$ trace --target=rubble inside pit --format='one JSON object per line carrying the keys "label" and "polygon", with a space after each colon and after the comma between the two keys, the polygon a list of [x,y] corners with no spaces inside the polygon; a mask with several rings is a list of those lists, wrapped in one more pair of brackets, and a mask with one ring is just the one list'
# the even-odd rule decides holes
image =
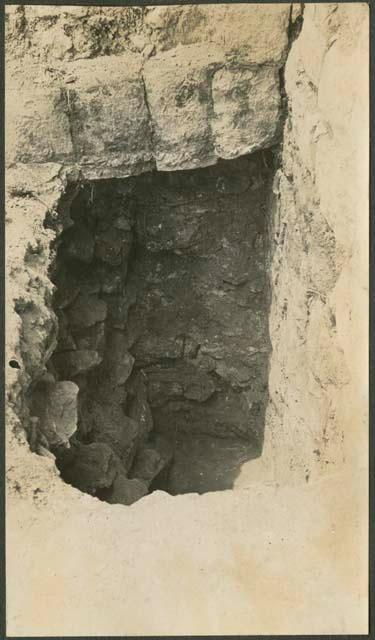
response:
{"label": "rubble inside pit", "polygon": [[267,372],[269,349],[268,327],[267,248],[269,197],[275,154],[269,150],[200,170],[168,173],[155,172],[128,179],[96,181],[80,185],[72,202],[63,232],[57,237],[51,278],[55,285],[53,304],[58,322],[57,344],[42,376],[31,388],[31,416],[37,427],[39,446],[52,452],[64,481],[107,502],[130,504],[158,487],[173,494],[231,488],[243,462],[261,454],[267,393]]}

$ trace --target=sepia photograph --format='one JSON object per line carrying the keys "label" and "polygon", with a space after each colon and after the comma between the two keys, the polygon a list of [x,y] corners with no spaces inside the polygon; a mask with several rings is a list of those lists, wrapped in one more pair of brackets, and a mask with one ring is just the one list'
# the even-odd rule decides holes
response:
{"label": "sepia photograph", "polygon": [[369,49],[370,10],[367,2],[283,2],[136,3],[5,4],[5,489],[6,637],[219,636],[368,635],[369,629]]}

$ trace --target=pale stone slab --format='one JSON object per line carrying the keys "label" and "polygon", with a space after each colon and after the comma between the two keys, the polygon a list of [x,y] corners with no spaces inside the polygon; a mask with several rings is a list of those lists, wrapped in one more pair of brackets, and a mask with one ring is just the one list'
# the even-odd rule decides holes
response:
{"label": "pale stone slab", "polygon": [[223,51],[218,48],[209,48],[202,46],[185,46],[151,58],[145,65],[144,74],[148,101],[153,127],[153,135],[155,159],[159,170],[190,169],[214,163],[216,158],[211,134],[210,119],[212,107],[210,76],[224,61]]}
{"label": "pale stone slab", "polygon": [[43,88],[30,84],[26,87],[18,88],[10,87],[6,94],[6,117],[7,121],[6,138],[7,162],[12,163],[73,161],[73,147],[70,133],[66,102],[64,92],[59,88]]}
{"label": "pale stone slab", "polygon": [[77,160],[86,174],[91,171],[95,173],[96,178],[103,177],[120,169],[124,173],[148,169],[152,158],[150,126],[141,71],[141,61],[139,56],[128,56],[122,57],[104,56],[98,59],[79,61],[71,64],[67,69],[68,75],[66,85],[66,91],[68,102],[73,143]]}
{"label": "pale stone slab", "polygon": [[228,159],[251,153],[261,148],[266,148],[275,143],[279,127],[280,115],[280,85],[278,67],[263,66],[250,68],[220,69],[213,75],[212,88],[213,111],[212,128],[216,154],[222,158]]}

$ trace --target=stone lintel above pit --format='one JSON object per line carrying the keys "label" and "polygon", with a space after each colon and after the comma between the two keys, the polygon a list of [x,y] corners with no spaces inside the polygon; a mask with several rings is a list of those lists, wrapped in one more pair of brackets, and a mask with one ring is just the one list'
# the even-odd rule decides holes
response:
{"label": "stone lintel above pit", "polygon": [[[62,163],[66,169],[79,169],[86,180],[127,177],[155,169],[168,171],[198,168],[215,164],[219,158],[231,159],[277,144],[280,133],[281,105],[279,71],[285,62],[289,6],[273,7],[271,20],[265,20],[260,6],[235,8],[230,29],[222,29],[216,13],[227,16],[229,8],[225,6],[211,8],[193,9],[191,39],[182,36],[175,42],[160,42],[162,25],[169,24],[173,7],[155,8],[147,13],[143,50],[118,50],[115,55],[82,56],[70,54],[63,60],[44,62],[30,52],[21,58],[11,56],[7,68],[7,129],[6,144],[8,165],[53,162]],[[26,9],[26,20],[43,20],[31,12]],[[46,23],[38,23],[43,32],[47,31]],[[151,50],[146,56],[148,37]],[[105,50],[112,54],[111,46]],[[62,19],[68,20],[64,12]]]}

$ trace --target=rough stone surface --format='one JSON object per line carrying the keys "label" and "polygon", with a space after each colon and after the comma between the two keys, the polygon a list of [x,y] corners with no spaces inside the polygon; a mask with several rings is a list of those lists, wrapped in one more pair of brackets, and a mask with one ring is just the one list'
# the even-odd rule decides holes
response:
{"label": "rough stone surface", "polygon": [[[145,472],[150,490],[157,486],[173,492],[230,488],[244,460],[256,457],[261,451],[267,395],[267,369],[269,342],[267,327],[268,296],[266,272],[268,215],[275,152],[263,152],[193,172],[158,173],[121,181],[98,181],[81,187],[69,208],[70,222],[58,238],[52,279],[56,286],[54,303],[59,321],[56,351],[46,365],[61,379],[72,379],[79,387],[77,440],[83,444],[106,443],[121,461],[123,473],[138,479],[139,449],[152,450],[156,437],[162,435],[169,441],[169,453],[154,452],[157,458]],[[66,454],[60,449],[56,454],[63,479],[72,480],[58,456]],[[80,469],[80,450],[86,457],[86,449],[75,448],[75,466]],[[195,460],[196,470],[189,475],[190,458]],[[204,455],[212,458],[205,470]],[[224,463],[225,451],[230,460]]]}
{"label": "rough stone surface", "polygon": [[64,451],[58,458],[58,462],[59,468],[68,482],[82,491],[95,495],[98,490],[107,488],[111,486],[120,468],[111,448],[107,443],[96,442],[89,444],[76,443],[69,449]]}
{"label": "rough stone surface", "polygon": [[141,60],[139,56],[129,54],[123,57],[104,56],[94,60],[81,61],[72,64],[69,70],[69,81],[65,89],[69,99],[69,109],[72,139],[76,156],[87,176],[111,175],[117,167],[121,167],[124,174],[137,172],[138,166],[145,170],[152,160],[150,123],[145,98],[145,91],[141,71]]}
{"label": "rough stone surface", "polygon": [[73,145],[71,140],[69,120],[66,111],[66,105],[63,91],[59,88],[41,88],[30,82],[20,84],[14,88],[9,78],[6,96],[7,130],[7,148],[9,163],[16,161],[21,163],[36,162],[43,163],[73,159]]}
{"label": "rough stone surface", "polygon": [[131,473],[132,477],[136,478],[144,482],[148,488],[152,480],[161,472],[165,465],[165,461],[160,453],[155,449],[149,446],[145,446],[138,449],[132,468]]}
{"label": "rough stone surface", "polygon": [[259,68],[255,67],[241,69],[235,68],[219,69],[214,75],[212,83],[212,96],[214,116],[212,128],[216,154],[220,157],[228,159],[247,154],[268,146],[277,138],[280,112],[280,87],[279,68],[264,66]]}
{"label": "rough stone surface", "polygon": [[[130,470],[138,446],[147,436],[152,426],[152,419],[145,392],[138,383],[127,391],[124,386],[133,371],[134,357],[129,353],[127,341],[123,331],[112,327],[106,322],[108,306],[115,300],[120,301],[124,288],[132,234],[123,229],[117,230],[114,225],[120,219],[124,221],[128,210],[127,190],[125,186],[112,184],[112,192],[105,183],[81,188],[78,197],[70,203],[70,222],[59,236],[52,278],[56,286],[54,301],[60,323],[57,348],[47,366],[61,378],[73,379],[79,386],[77,433],[72,443],[73,451],[68,454],[63,448],[53,449],[63,479],[92,494],[93,488],[108,489],[108,493],[98,494],[101,499],[109,499],[115,489],[110,486],[115,477],[108,476],[111,481],[103,485],[103,475],[109,449],[112,453],[107,464],[114,462],[124,476]],[[112,280],[118,281],[118,286],[108,292],[108,286],[102,284]],[[107,450],[84,447],[102,443],[106,444]],[[95,478],[95,456],[98,456],[97,474]],[[115,499],[126,503],[131,498]],[[83,481],[78,477],[82,471]],[[84,479],[89,473],[89,481]]]}
{"label": "rough stone surface", "polygon": [[95,7],[27,6],[7,7],[6,22],[8,42],[7,53],[12,60],[27,52],[33,59],[44,62],[88,59],[111,54],[152,52],[167,51],[179,45],[210,43],[217,46],[224,46],[230,55],[239,53],[244,62],[264,63],[283,60],[288,46],[287,30],[291,5],[274,5],[271,12],[261,4],[250,7],[246,5],[228,6],[220,4],[214,7],[207,5],[198,5],[150,7],[101,7],[98,11]]}
{"label": "rough stone surface", "polygon": [[[129,306],[118,304],[118,315],[126,316],[117,330],[111,331],[107,344],[111,375],[115,375],[118,360],[126,364],[128,350],[133,358],[133,372],[125,386],[129,393],[126,410],[140,424],[145,424],[145,435],[163,434],[169,441],[173,452],[172,470],[158,479],[159,488],[171,489],[170,480],[173,476],[173,492],[223,488],[230,488],[243,461],[259,455],[263,436],[264,416],[267,399],[267,370],[269,343],[267,328],[268,294],[266,273],[268,215],[273,169],[273,154],[264,152],[228,162],[221,161],[214,167],[196,171],[150,174],[135,179],[133,194],[135,201],[134,244],[123,290],[116,295],[131,299]],[[222,464],[226,447],[209,440],[223,438],[232,452],[230,464]],[[209,455],[215,451],[222,452],[222,456],[213,453],[209,470],[204,471],[204,451]],[[187,470],[192,456],[196,459],[197,470],[190,478]],[[135,400],[131,400],[133,386],[138,386]],[[197,455],[199,443],[203,444],[202,455]],[[193,484],[204,474],[204,482]]]}
{"label": "rough stone surface", "polygon": [[67,312],[68,319],[70,324],[73,329],[77,329],[89,327],[105,320],[107,311],[105,302],[93,296],[83,294],[78,296],[69,308]]}
{"label": "rough stone surface", "polygon": [[80,170],[87,179],[122,177],[156,168],[160,170],[189,169],[215,163],[218,158],[233,158],[276,143],[281,135],[281,109],[279,73],[287,54],[290,5],[273,6],[270,16],[265,19],[266,8],[260,5],[175,7],[135,8],[96,8],[63,8],[60,13],[39,7],[18,7],[7,12],[8,56],[7,125],[7,157],[9,163],[58,161]]}
{"label": "rough stone surface", "polygon": [[123,463],[125,471],[129,471],[135,453],[137,441],[140,435],[140,428],[137,422],[129,417],[125,416],[121,406],[115,403],[101,404],[92,400],[85,404],[83,408],[85,412],[83,420],[86,423],[83,429],[85,433],[89,433],[93,440],[97,442],[104,442],[111,446],[112,450],[119,456]]}
{"label": "rough stone surface", "polygon": [[70,378],[74,378],[80,374],[86,372],[100,364],[101,359],[96,350],[81,349],[66,353],[65,352],[54,354],[53,359],[53,364],[62,376]]}
{"label": "rough stone surface", "polygon": [[[285,76],[289,110],[285,126],[281,167],[275,178],[276,207],[272,235],[272,245],[270,333],[273,348],[269,373],[270,395],[267,419],[268,432],[260,466],[261,477],[270,476],[281,481],[310,482],[345,463],[366,468],[368,421],[367,403],[368,383],[367,337],[368,333],[368,150],[367,51],[368,9],[366,5],[306,5],[302,33],[293,45],[287,62]],[[240,482],[248,483],[257,467],[257,462],[252,470],[245,464]]]}
{"label": "rough stone surface", "polygon": [[[6,242],[7,246],[6,328],[7,440],[7,630],[9,636],[114,635],[287,635],[304,634],[368,634],[367,412],[368,222],[368,5],[341,4],[305,5],[302,31],[291,50],[286,69],[286,88],[289,104],[279,185],[279,203],[274,228],[273,291],[270,329],[273,352],[270,370],[270,404],[263,457],[244,466],[235,491],[173,497],[158,491],[130,507],[108,505],[61,482],[53,458],[31,454],[24,432],[30,425],[30,410],[24,394],[40,378],[57,343],[57,322],[52,307],[52,284],[48,276],[54,254],[50,244],[64,226],[56,208],[67,187],[69,163],[38,162],[16,165],[7,170]],[[244,54],[277,57],[286,49],[288,5],[238,5],[236,21],[227,6],[187,6],[148,9],[42,6],[7,6],[8,56],[27,68],[22,56],[27,52],[43,65],[86,56],[123,54],[127,46],[150,53],[137,25],[142,12],[155,16],[151,40],[156,53],[174,47],[177,41],[186,46],[215,39],[215,32],[234,49],[241,36]],[[56,122],[48,116],[47,146],[53,141]],[[6,143],[11,156],[16,148],[8,130]],[[123,323],[109,305],[108,321]],[[219,10],[216,24],[201,17]],[[44,157],[43,141],[36,141],[36,152]],[[194,344],[187,342],[187,352],[194,352]],[[110,177],[119,175],[111,166]]]}
{"label": "rough stone surface", "polygon": [[39,383],[38,389],[33,395],[33,414],[40,418],[40,430],[46,438],[49,447],[66,444],[77,429],[77,396],[79,389],[77,385],[70,381],[59,381],[61,382],[45,384]]}

